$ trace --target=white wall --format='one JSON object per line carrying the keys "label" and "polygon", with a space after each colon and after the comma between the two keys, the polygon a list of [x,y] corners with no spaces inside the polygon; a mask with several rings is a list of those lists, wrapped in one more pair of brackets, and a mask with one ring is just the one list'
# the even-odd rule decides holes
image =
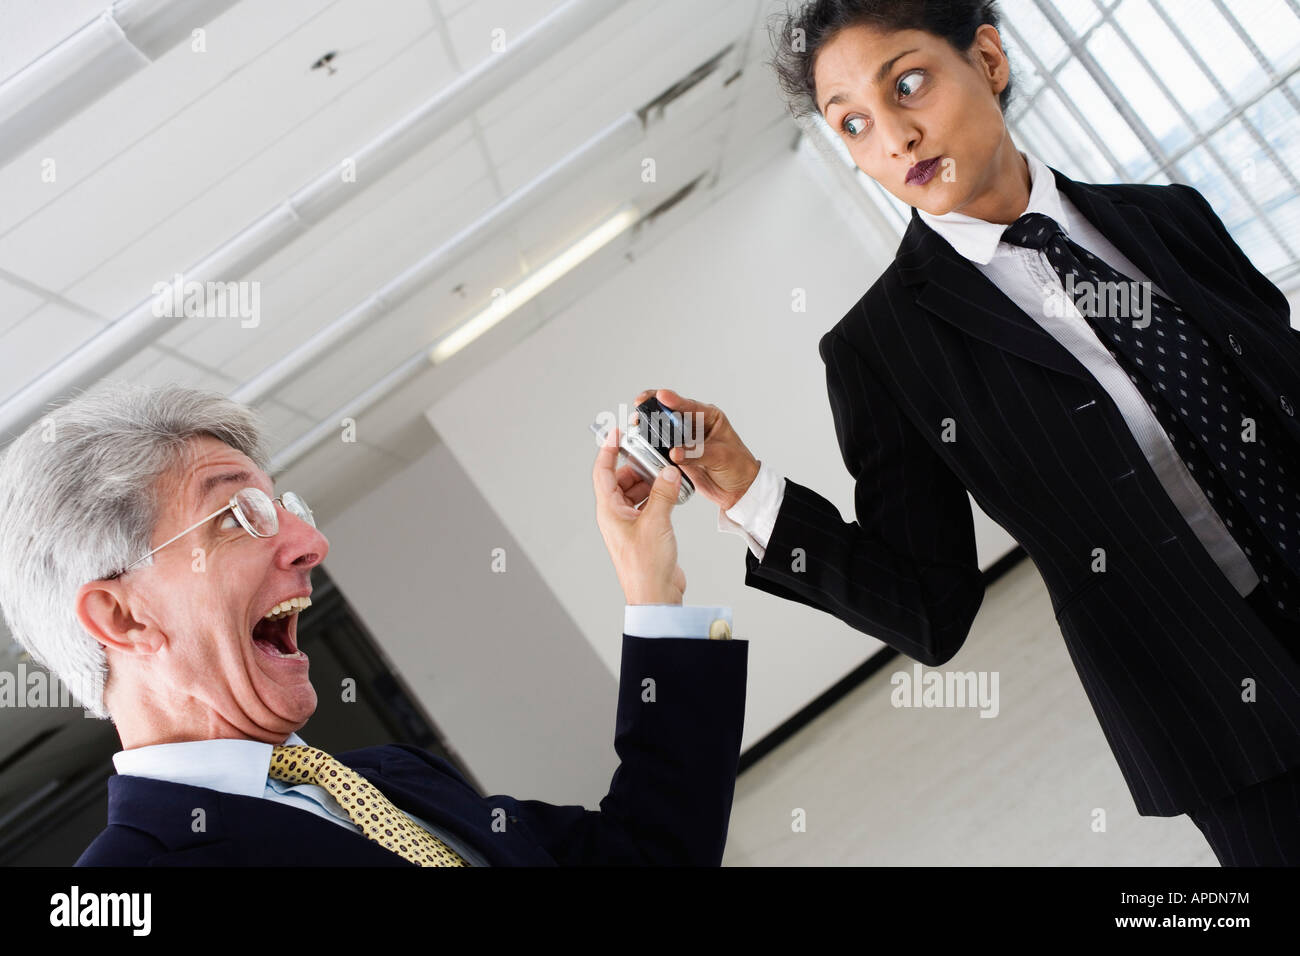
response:
{"label": "white wall", "polygon": [[[889,241],[887,253],[866,249],[793,151],[738,185],[610,276],[608,281],[557,315],[511,351],[438,401],[427,415],[610,672],[617,674],[623,597],[594,522],[590,473],[597,447],[587,427],[600,412],[630,401],[641,388],[666,387],[722,407],[755,455],[837,503],[846,519],[852,519],[852,482],[839,455],[817,343],[883,270],[898,242]],[[743,586],[745,542],[716,530],[716,509],[700,496],[675,512],[681,564],[687,577],[686,603],[732,605],[737,636],[751,641],[745,746],[761,738],[883,645],[826,614]],[[985,567],[1013,545],[1009,536],[980,513],[978,535]],[[792,311],[793,289],[806,289],[807,311]]]}
{"label": "white wall", "polygon": [[[325,566],[407,685],[488,794],[504,793],[554,802],[592,805],[605,794],[617,762],[613,747],[617,684],[523,553],[445,446],[436,443],[423,457],[361,498],[324,528],[332,545]],[[493,572],[491,558],[494,547],[505,550],[505,573]]]}

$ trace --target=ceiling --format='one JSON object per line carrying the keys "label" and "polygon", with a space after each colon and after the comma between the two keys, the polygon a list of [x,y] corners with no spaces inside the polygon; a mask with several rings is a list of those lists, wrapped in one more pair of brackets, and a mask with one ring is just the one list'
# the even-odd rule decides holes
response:
{"label": "ceiling", "polygon": [[[644,216],[695,182],[686,199],[623,236],[446,363],[428,368],[357,417],[357,442],[323,441],[280,475],[327,517],[355,493],[424,451],[432,437],[421,415],[439,395],[480,370],[543,322],[793,142],[798,130],[785,112],[769,67],[766,19],[783,6],[768,0],[630,0],[590,5],[546,58],[495,91],[470,83],[450,101],[449,121],[413,144],[392,168],[370,176],[365,162],[333,208],[234,273],[199,277],[244,281],[256,285],[261,312],[255,328],[236,317],[166,318],[116,360],[110,377],[187,384],[231,393],[616,120],[641,110],[647,119],[641,140],[591,166],[463,254],[454,254],[433,281],[279,384],[258,404],[267,417],[277,451],[332,417],[408,358],[426,348],[629,202]],[[201,50],[188,37],[122,81],[90,96],[84,108],[0,168],[0,406],[19,407],[23,391],[92,339],[118,333],[161,284],[199,263],[319,177],[330,175],[406,116],[471,76],[496,71],[501,50],[565,4],[542,0],[240,0],[204,23]],[[0,0],[0,75],[12,74],[107,8],[100,2]],[[705,63],[713,68],[694,85],[686,79]],[[328,68],[310,66],[333,50]],[[644,109],[667,98],[665,111]]]}

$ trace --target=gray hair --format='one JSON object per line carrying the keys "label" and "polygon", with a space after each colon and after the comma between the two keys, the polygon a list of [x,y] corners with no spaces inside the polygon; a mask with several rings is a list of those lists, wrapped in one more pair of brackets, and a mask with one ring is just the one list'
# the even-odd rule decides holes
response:
{"label": "gray hair", "polygon": [[160,480],[183,461],[193,438],[209,434],[242,453],[263,470],[269,469],[262,420],[256,411],[220,395],[175,385],[151,386],[109,382],[85,392],[31,424],[0,456],[0,606],[12,635],[41,664],[49,669],[90,713],[101,719],[110,718],[102,697],[109,670],[103,646],[83,629],[74,610],[75,593],[82,584],[113,575],[149,551],[160,508],[155,493]]}

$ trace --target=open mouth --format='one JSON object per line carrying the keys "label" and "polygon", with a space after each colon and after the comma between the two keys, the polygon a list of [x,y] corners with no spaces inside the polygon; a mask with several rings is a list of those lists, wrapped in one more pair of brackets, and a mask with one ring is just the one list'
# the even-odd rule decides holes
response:
{"label": "open mouth", "polygon": [[254,644],[262,652],[272,658],[306,660],[307,656],[297,647],[296,626],[298,614],[312,605],[309,597],[294,597],[281,602],[268,611],[252,628],[251,636]]}

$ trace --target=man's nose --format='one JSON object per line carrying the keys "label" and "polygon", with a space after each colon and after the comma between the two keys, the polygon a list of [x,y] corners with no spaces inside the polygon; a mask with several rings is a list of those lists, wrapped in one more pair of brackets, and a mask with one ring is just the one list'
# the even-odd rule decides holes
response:
{"label": "man's nose", "polygon": [[283,566],[302,569],[314,567],[324,561],[329,549],[328,539],[317,528],[287,510],[282,510],[279,517],[278,548],[278,559]]}

